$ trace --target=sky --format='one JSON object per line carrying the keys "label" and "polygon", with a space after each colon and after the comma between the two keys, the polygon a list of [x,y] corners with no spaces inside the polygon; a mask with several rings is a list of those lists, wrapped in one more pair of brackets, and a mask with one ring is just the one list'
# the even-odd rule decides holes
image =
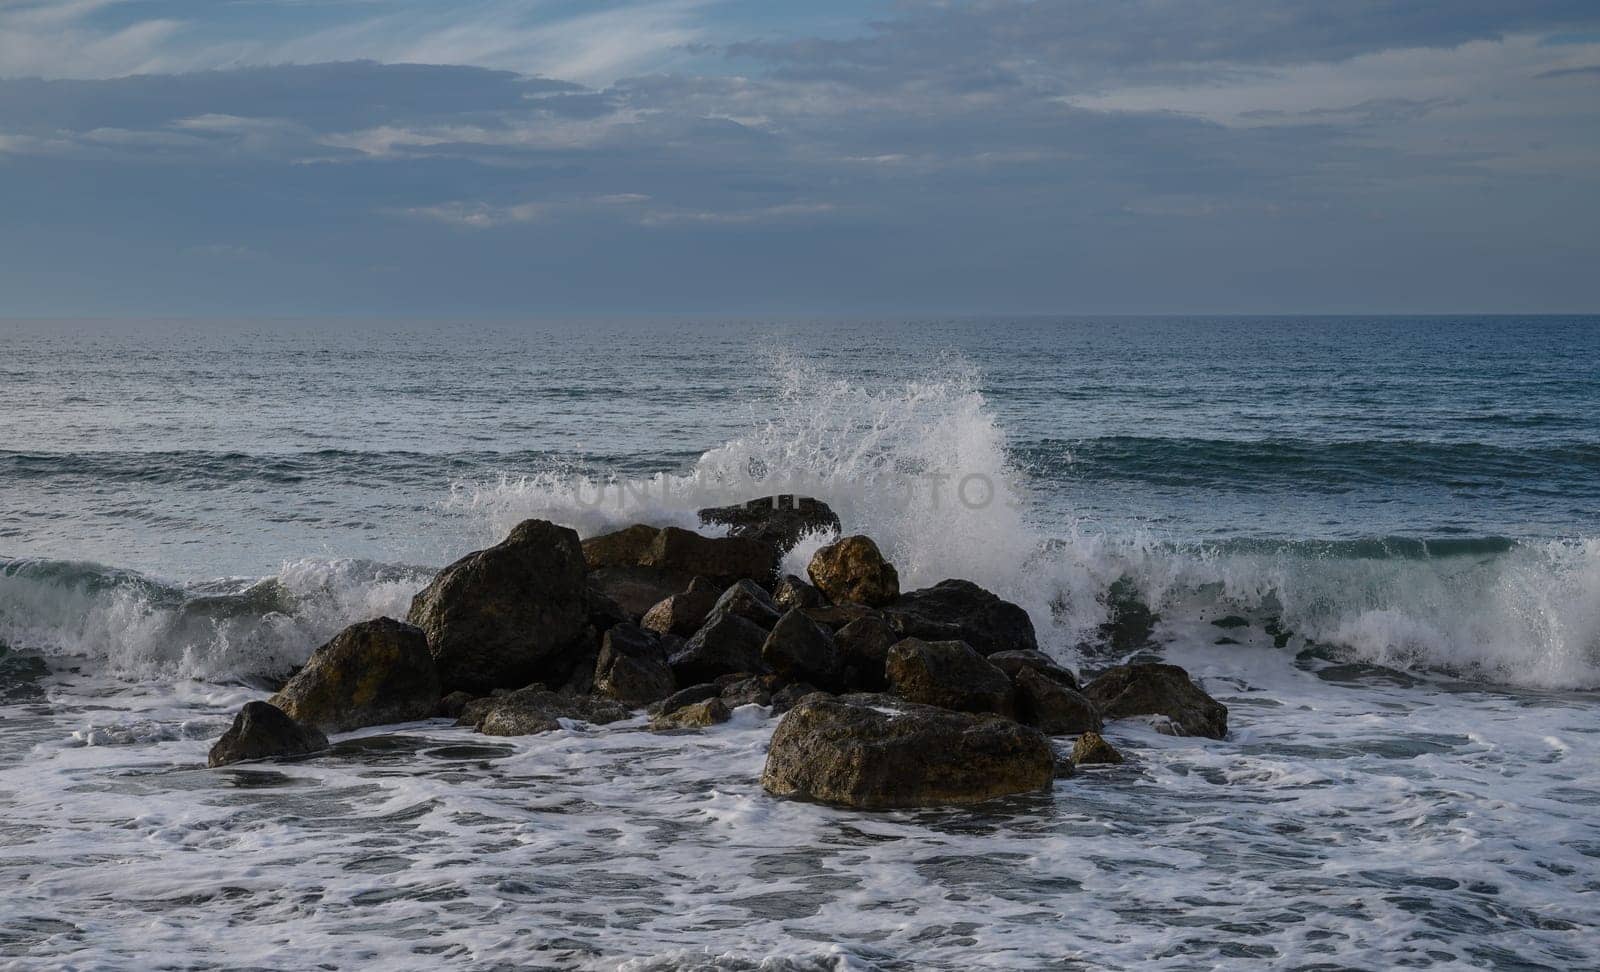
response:
{"label": "sky", "polygon": [[1600,313],[1600,4],[1592,0],[952,0],[776,3],[771,0],[0,0],[0,316],[531,316],[604,314]]}

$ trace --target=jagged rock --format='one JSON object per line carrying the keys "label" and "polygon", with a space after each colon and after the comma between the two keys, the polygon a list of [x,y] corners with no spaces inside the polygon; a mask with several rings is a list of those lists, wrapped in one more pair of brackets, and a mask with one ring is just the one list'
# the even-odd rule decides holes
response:
{"label": "jagged rock", "polygon": [[1050,678],[1037,669],[1024,667],[1020,669],[1014,679],[1017,717],[1026,724],[1034,726],[1047,735],[1065,735],[1100,729],[1103,723],[1100,712],[1093,702],[1068,685]]}
{"label": "jagged rock", "polygon": [[778,606],[785,610],[797,608],[817,608],[825,605],[826,601],[820,590],[793,574],[786,574],[780,579],[773,592],[773,599]]}
{"label": "jagged rock", "polygon": [[592,569],[588,575],[587,582],[593,595],[604,598],[617,605],[623,620],[637,622],[663,600],[685,591],[695,578],[682,572],[641,566],[608,566]]}
{"label": "jagged rock", "polygon": [[810,619],[800,609],[791,609],[778,620],[763,644],[762,657],[768,668],[787,679],[811,681],[822,684],[834,684],[838,677],[840,665],[833,635]]}
{"label": "jagged rock", "polygon": [[881,614],[874,612],[862,616],[839,628],[833,637],[843,673],[842,680],[849,688],[870,691],[881,691],[887,687],[886,664],[890,647],[901,638]]}
{"label": "jagged rock", "polygon": [[888,682],[894,693],[910,701],[959,711],[996,713],[1010,717],[1015,713],[1012,684],[1002,671],[990,664],[970,646],[960,641],[928,642],[910,637],[894,644],[889,650],[886,666]]}
{"label": "jagged rock", "polygon": [[473,700],[473,696],[469,693],[458,690],[443,697],[439,702],[434,713],[436,717],[454,720],[459,719],[467,707]]}
{"label": "jagged rock", "polygon": [[714,611],[703,627],[669,658],[669,663],[680,684],[694,684],[713,680],[722,675],[741,672],[762,673],[767,670],[762,657],[762,647],[767,637],[767,630],[737,614]]}
{"label": "jagged rock", "polygon": [[252,701],[245,704],[230,727],[211,749],[208,756],[208,767],[217,767],[248,760],[301,756],[327,749],[329,741],[321,731],[297,722],[275,706],[263,701]]}
{"label": "jagged rock", "polygon": [[686,578],[675,590],[683,590],[689,578],[702,575],[722,587],[747,578],[765,584],[774,578],[780,555],[772,544],[749,537],[706,537],[695,532],[674,527],[658,528],[636,525],[624,530],[590,539],[582,545],[586,562],[591,571],[609,568],[647,567]]}
{"label": "jagged rock", "polygon": [[1123,577],[1109,587],[1104,598],[1108,610],[1107,621],[1099,627],[1100,635],[1114,650],[1127,651],[1149,643],[1158,616],[1144,603],[1132,581]]}
{"label": "jagged rock", "polygon": [[719,697],[723,686],[715,682],[702,682],[679,690],[660,702],[647,706],[647,712],[653,716],[669,713],[684,706]]}
{"label": "jagged rock", "polygon": [[651,721],[651,729],[657,731],[703,728],[716,724],[728,721],[731,716],[728,706],[719,698],[713,698],[690,704],[662,714]]}
{"label": "jagged rock", "polygon": [[882,555],[875,543],[866,536],[856,535],[844,538],[820,549],[814,554],[808,568],[809,579],[831,601],[837,603],[857,603],[869,606],[881,606],[893,602],[899,595],[898,573]]}
{"label": "jagged rock", "polygon": [[1071,752],[1071,761],[1078,765],[1109,764],[1121,764],[1124,760],[1123,755],[1097,732],[1085,731],[1075,742]]}
{"label": "jagged rock", "polygon": [[644,705],[668,697],[675,691],[676,683],[658,635],[628,623],[613,627],[605,634],[594,671],[594,688],[597,693],[629,705]]}
{"label": "jagged rock", "polygon": [[905,593],[886,608],[885,612],[902,637],[915,637],[931,640],[963,640],[983,655],[1016,650],[1036,651],[1038,647],[1034,626],[1026,610],[969,581],[949,579],[929,588]]}
{"label": "jagged rock", "polygon": [[808,683],[800,682],[792,682],[772,694],[770,703],[773,715],[780,715],[791,709],[803,699],[814,694],[827,695]]}
{"label": "jagged rock", "polygon": [[1075,690],[1080,687],[1073,673],[1059,665],[1047,655],[1040,651],[1017,650],[1000,652],[988,655],[987,660],[1015,680],[1019,672],[1025,669],[1032,669],[1045,677]]}
{"label": "jagged rock", "polygon": [[1106,718],[1115,719],[1146,715],[1166,716],[1176,734],[1225,738],[1227,731],[1227,708],[1196,686],[1185,670],[1177,666],[1153,663],[1117,666],[1102,673],[1084,688],[1083,693],[1100,708]]}
{"label": "jagged rock", "polygon": [[632,713],[624,706],[613,701],[558,694],[537,685],[492,698],[476,723],[477,730],[485,735],[504,736],[527,735],[560,729],[560,719],[596,724],[604,724],[629,719]]}
{"label": "jagged rock", "polygon": [[776,623],[783,613],[769,593],[750,580],[741,580],[728,588],[719,598],[708,616],[731,614],[755,623],[764,629],[769,629]]}
{"label": "jagged rock", "polygon": [[441,682],[423,630],[386,617],[350,625],[314,652],[304,667],[269,702],[295,721],[326,731],[347,731],[363,727],[431,718],[441,698]]}
{"label": "jagged rock", "polygon": [[675,634],[686,638],[690,636],[702,625],[720,597],[720,592],[705,578],[695,578],[687,589],[667,597],[656,604],[645,613],[640,623],[641,627],[663,634]]}
{"label": "jagged rock", "polygon": [[703,509],[697,512],[701,523],[729,526],[729,536],[753,538],[771,544],[781,552],[787,552],[802,537],[814,532],[823,531],[838,534],[842,528],[839,518],[826,504],[812,498],[786,495],[755,499],[739,505]]}
{"label": "jagged rock", "polygon": [[584,558],[576,533],[546,521],[532,519],[519,524],[501,544],[468,555],[446,568],[413,600],[407,620],[424,630],[444,688],[480,692],[541,681],[563,682],[578,661],[574,651],[593,647],[593,630],[589,627]]}
{"label": "jagged rock", "polygon": [[974,803],[1003,796],[1042,790],[1052,784],[1056,762],[1048,741],[1037,731],[1003,718],[902,703],[894,715],[868,703],[813,695],[802,699],[779,723],[771,742],[761,783],[770,793],[863,809],[876,809]]}

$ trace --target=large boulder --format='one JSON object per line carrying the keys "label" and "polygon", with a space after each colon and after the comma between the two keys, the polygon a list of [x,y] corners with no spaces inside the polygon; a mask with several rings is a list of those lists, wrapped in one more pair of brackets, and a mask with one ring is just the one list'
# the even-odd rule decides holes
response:
{"label": "large boulder", "polygon": [[928,642],[909,637],[890,647],[886,663],[886,674],[892,692],[910,701],[959,711],[995,713],[1011,717],[1015,712],[1012,684],[1003,672],[989,663],[970,646],[960,641]]}
{"label": "large boulder", "polygon": [[887,687],[886,663],[891,646],[900,639],[883,615],[872,611],[838,628],[834,635],[834,641],[842,669],[841,680],[849,688],[868,691],[880,691]]}
{"label": "large boulder", "polygon": [[592,569],[588,576],[588,583],[592,597],[605,599],[615,604],[625,620],[637,622],[663,600],[685,591],[693,584],[695,578],[682,572],[639,566],[608,566]]}
{"label": "large boulder", "polygon": [[498,736],[526,735],[562,729],[562,721],[597,724],[604,724],[628,719],[633,715],[626,706],[614,701],[562,694],[550,691],[538,684],[493,697],[483,706],[470,705],[463,715],[463,721],[470,719],[480,733]]}
{"label": "large boulder", "polygon": [[590,539],[583,544],[584,557],[589,569],[643,567],[683,577],[685,587],[690,577],[703,576],[722,586],[747,578],[766,585],[773,581],[781,554],[771,543],[749,537],[709,537],[676,527],[657,528],[637,525],[624,530]]}
{"label": "large boulder", "polygon": [[695,578],[687,589],[663,599],[649,609],[640,622],[641,627],[663,634],[672,634],[687,638],[702,625],[720,597],[720,591],[705,578]]}
{"label": "large boulder", "polygon": [[791,609],[778,620],[763,644],[762,657],[768,668],[786,679],[806,681],[827,685],[835,684],[839,673],[839,659],[833,634],[814,622],[798,609]]}
{"label": "large boulder", "polygon": [[1099,730],[1103,724],[1101,714],[1095,704],[1069,685],[1051,678],[1034,668],[1021,668],[1014,679],[1017,718],[1025,723],[1034,726],[1047,735],[1067,735]]}
{"label": "large boulder", "polygon": [[1222,739],[1227,734],[1227,708],[1196,686],[1182,667],[1155,663],[1116,666],[1102,673],[1084,688],[1083,693],[1100,708],[1106,718],[1115,719],[1142,716],[1158,716],[1157,728],[1178,735],[1194,735]]}
{"label": "large boulder", "polygon": [[644,705],[670,696],[676,689],[676,682],[660,639],[656,634],[625,622],[613,627],[605,633],[595,669],[594,691],[628,705]]}
{"label": "large boulder", "polygon": [[326,731],[340,732],[370,726],[432,718],[442,695],[441,681],[422,629],[386,617],[350,625],[314,652],[303,668],[269,702],[298,722]]}
{"label": "large boulder", "polygon": [[811,581],[830,600],[836,603],[850,602],[871,606],[891,604],[899,595],[899,583],[897,571],[882,555],[875,543],[866,536],[856,535],[844,538],[820,549],[814,554],[808,568]]}
{"label": "large boulder", "polygon": [[271,704],[260,701],[253,701],[245,704],[230,727],[211,749],[208,756],[208,766],[217,767],[248,760],[301,756],[327,749],[329,741],[322,732],[312,727],[302,725]]}
{"label": "large boulder", "polygon": [[501,544],[468,555],[446,568],[413,600],[407,620],[424,630],[445,689],[483,693],[497,687],[508,688],[539,680],[559,685],[571,672],[586,650],[593,647],[593,634],[588,623],[585,562],[576,532],[539,519],[520,523]]}
{"label": "large boulder", "polygon": [[1061,666],[1043,652],[1034,650],[1014,650],[994,653],[986,656],[989,662],[1003,671],[1014,681],[1022,670],[1031,669],[1051,680],[1073,689],[1079,689],[1078,681],[1072,672]]}
{"label": "large boulder", "polygon": [[969,581],[950,578],[932,587],[903,594],[884,610],[903,637],[916,637],[932,640],[962,639],[984,655],[1013,650],[1037,651],[1038,647],[1034,626],[1026,610]]}
{"label": "large boulder", "polygon": [[813,694],[801,700],[784,717],[773,734],[761,783],[772,794],[864,809],[876,809],[974,803],[998,797],[1041,790],[1052,784],[1056,760],[1047,740],[1035,730],[996,716],[953,712],[932,707],[904,704],[892,713],[869,703]]}
{"label": "large boulder", "polygon": [[838,516],[825,504],[813,498],[784,495],[752,500],[738,505],[703,509],[697,512],[701,523],[728,526],[730,536],[752,538],[771,544],[781,551],[788,552],[802,537],[815,532],[839,533],[842,528]]}
{"label": "large boulder", "polygon": [[764,628],[738,614],[714,611],[705,624],[677,651],[670,656],[669,663],[679,683],[685,685],[714,681],[719,676],[736,673],[764,673],[768,669],[762,657],[762,649],[769,633]]}

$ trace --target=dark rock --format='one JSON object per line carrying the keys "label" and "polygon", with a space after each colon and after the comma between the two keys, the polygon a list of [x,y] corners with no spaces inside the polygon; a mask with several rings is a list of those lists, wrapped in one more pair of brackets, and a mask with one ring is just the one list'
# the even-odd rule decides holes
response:
{"label": "dark rock", "polygon": [[563,695],[536,685],[492,698],[476,722],[477,731],[487,735],[504,736],[527,735],[560,729],[560,719],[596,724],[603,724],[629,719],[632,713],[624,706],[613,701]]}
{"label": "dark rock", "polygon": [[900,638],[883,616],[874,612],[857,618],[837,630],[834,639],[842,670],[841,681],[852,690],[881,691],[887,687],[886,663],[890,647]]}
{"label": "dark rock", "polygon": [[675,691],[676,683],[659,638],[653,633],[628,623],[612,627],[604,637],[594,672],[595,692],[629,705],[644,705],[668,697]]}
{"label": "dark rock", "polygon": [[693,684],[713,680],[722,675],[741,672],[762,673],[767,670],[762,658],[762,647],[767,637],[767,631],[758,625],[735,614],[714,612],[703,627],[669,658],[669,663],[680,684]]}
{"label": "dark rock", "polygon": [[593,569],[588,575],[587,582],[592,593],[605,598],[618,606],[623,620],[637,622],[663,600],[685,591],[695,578],[682,572],[637,566],[609,566]]}
{"label": "dark rock", "polygon": [[231,726],[209,751],[208,766],[217,767],[248,760],[300,756],[328,749],[328,740],[322,732],[312,727],[302,725],[271,704],[259,700],[244,704]]}
{"label": "dark rock", "polygon": [[1018,650],[999,652],[987,656],[987,660],[1015,680],[1019,672],[1025,669],[1032,669],[1045,677],[1075,690],[1079,688],[1077,680],[1073,673],[1059,665],[1047,655],[1040,651]]}
{"label": "dark rock", "polygon": [[689,704],[657,716],[651,721],[651,729],[655,731],[664,731],[682,729],[697,729],[728,721],[732,717],[728,707],[720,698],[712,698],[703,701]]}
{"label": "dark rock", "polygon": [[909,637],[890,647],[886,664],[888,682],[894,693],[910,701],[959,711],[996,713],[1010,717],[1014,715],[1013,687],[1004,672],[989,663],[970,646],[960,641],[929,642]]}
{"label": "dark rock", "polygon": [[714,682],[704,682],[684,687],[660,702],[647,707],[647,711],[653,716],[671,712],[678,708],[720,696],[723,686]]}
{"label": "dark rock", "polygon": [[585,588],[586,612],[589,625],[594,631],[597,638],[612,626],[633,620],[615,600],[591,583]]}
{"label": "dark rock", "polygon": [[787,552],[802,537],[818,531],[838,533],[842,530],[840,519],[826,504],[812,498],[787,495],[751,500],[740,505],[703,509],[697,512],[701,523],[729,526],[729,536],[753,538],[771,544],[781,552]]}
{"label": "dark rock", "polygon": [[868,617],[883,618],[884,614],[876,609],[859,604],[839,604],[837,605],[826,605],[810,608],[802,608],[805,614],[814,621],[835,631],[855,621]]}
{"label": "dark rock", "polygon": [[902,637],[915,637],[931,640],[963,640],[983,655],[1012,650],[1038,651],[1037,637],[1031,619],[1024,609],[968,581],[951,578],[929,588],[906,593],[893,602],[885,612]]}
{"label": "dark rock", "polygon": [[1103,723],[1100,712],[1093,702],[1068,685],[1050,678],[1035,668],[1020,668],[1014,679],[1017,717],[1025,723],[1034,726],[1047,735],[1065,735],[1100,729]]}
{"label": "dark rock", "polygon": [[412,602],[408,620],[424,630],[445,690],[480,692],[541,680],[563,682],[579,659],[573,650],[593,647],[593,630],[589,626],[585,566],[576,532],[545,521],[529,520],[519,524],[501,544],[466,556],[442,571]]}
{"label": "dark rock", "polygon": [[[603,568],[647,567],[689,578],[703,576],[723,587],[746,577],[763,584],[770,583],[775,575],[780,554],[772,544],[748,537],[709,537],[675,527],[658,528],[636,525],[625,530],[589,539],[583,546],[586,563],[591,571]],[[675,590],[684,590],[686,581]]]}
{"label": "dark rock", "polygon": [[628,567],[639,566],[644,563],[651,546],[660,532],[660,528],[643,524],[636,524],[623,529],[583,540],[581,547],[586,566],[590,571],[607,567]]}
{"label": "dark rock", "polygon": [[771,704],[771,679],[761,676],[750,675],[724,682],[719,695],[722,702],[730,709],[749,704],[755,704],[765,706]]}
{"label": "dark rock", "polygon": [[875,543],[866,536],[856,535],[844,538],[820,549],[814,554],[808,568],[809,579],[833,603],[856,603],[871,606],[882,606],[895,600],[899,595],[898,573],[882,555]]}
{"label": "dark rock", "polygon": [[836,683],[840,668],[839,657],[832,634],[811,620],[800,609],[791,609],[778,620],[763,644],[762,657],[768,668],[787,679],[802,680],[831,685]]}
{"label": "dark rock", "polygon": [[721,595],[709,582],[700,584],[703,579],[697,578],[688,589],[672,595],[658,602],[645,613],[640,623],[642,627],[663,634],[674,634],[687,638],[702,626]]}
{"label": "dark rock", "polygon": [[728,588],[718,599],[709,615],[734,615],[754,623],[765,629],[771,629],[783,613],[769,593],[750,580],[741,580]]}
{"label": "dark rock", "polygon": [[1052,784],[1056,762],[1048,741],[1037,731],[1002,718],[901,703],[895,715],[868,704],[814,694],[802,700],[784,716],[773,735],[761,783],[770,793],[863,809],[876,809],[974,803],[1003,796],[1042,790]]}
{"label": "dark rock", "polygon": [[346,731],[369,726],[432,718],[441,696],[441,681],[422,629],[387,618],[352,624],[314,652],[305,666],[269,702],[295,721],[326,731]]}
{"label": "dark rock", "polygon": [[809,683],[799,682],[791,682],[772,694],[770,704],[774,715],[780,715],[792,708],[803,699],[814,694],[825,694]]}
{"label": "dark rock", "polygon": [[1150,643],[1154,625],[1160,619],[1141,599],[1133,582],[1123,577],[1109,587],[1104,598],[1107,608],[1107,621],[1099,627],[1100,636],[1114,649],[1124,652]]}
{"label": "dark rock", "polygon": [[1102,737],[1098,732],[1085,731],[1076,741],[1071,752],[1071,759],[1074,764],[1081,765],[1106,764],[1120,764],[1125,760],[1120,752]]}
{"label": "dark rock", "polygon": [[1250,623],[1248,619],[1238,615],[1229,615],[1214,620],[1210,623],[1220,628],[1229,629],[1248,627]]}
{"label": "dark rock", "polygon": [[460,718],[469,703],[473,701],[472,694],[458,690],[443,697],[439,702],[434,713],[436,717],[454,720]]}
{"label": "dark rock", "polygon": [[1165,716],[1171,722],[1157,728],[1177,730],[1173,734],[1225,738],[1227,730],[1227,708],[1208,695],[1193,683],[1185,670],[1177,666],[1153,663],[1116,666],[1101,674],[1084,688],[1084,694],[1099,707],[1106,718],[1115,719],[1147,715]]}
{"label": "dark rock", "polygon": [[819,589],[792,574],[786,574],[780,579],[773,592],[773,599],[779,607],[785,610],[797,608],[817,608],[826,605],[826,600]]}

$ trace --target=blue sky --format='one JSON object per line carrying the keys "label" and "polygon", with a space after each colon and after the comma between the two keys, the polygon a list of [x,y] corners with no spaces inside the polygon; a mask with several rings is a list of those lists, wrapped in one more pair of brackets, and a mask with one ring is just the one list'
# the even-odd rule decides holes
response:
{"label": "blue sky", "polygon": [[336,0],[0,0],[0,314],[18,316],[682,313],[1184,313],[1600,311],[1600,4],[1589,0],[1120,0],[851,3]]}

